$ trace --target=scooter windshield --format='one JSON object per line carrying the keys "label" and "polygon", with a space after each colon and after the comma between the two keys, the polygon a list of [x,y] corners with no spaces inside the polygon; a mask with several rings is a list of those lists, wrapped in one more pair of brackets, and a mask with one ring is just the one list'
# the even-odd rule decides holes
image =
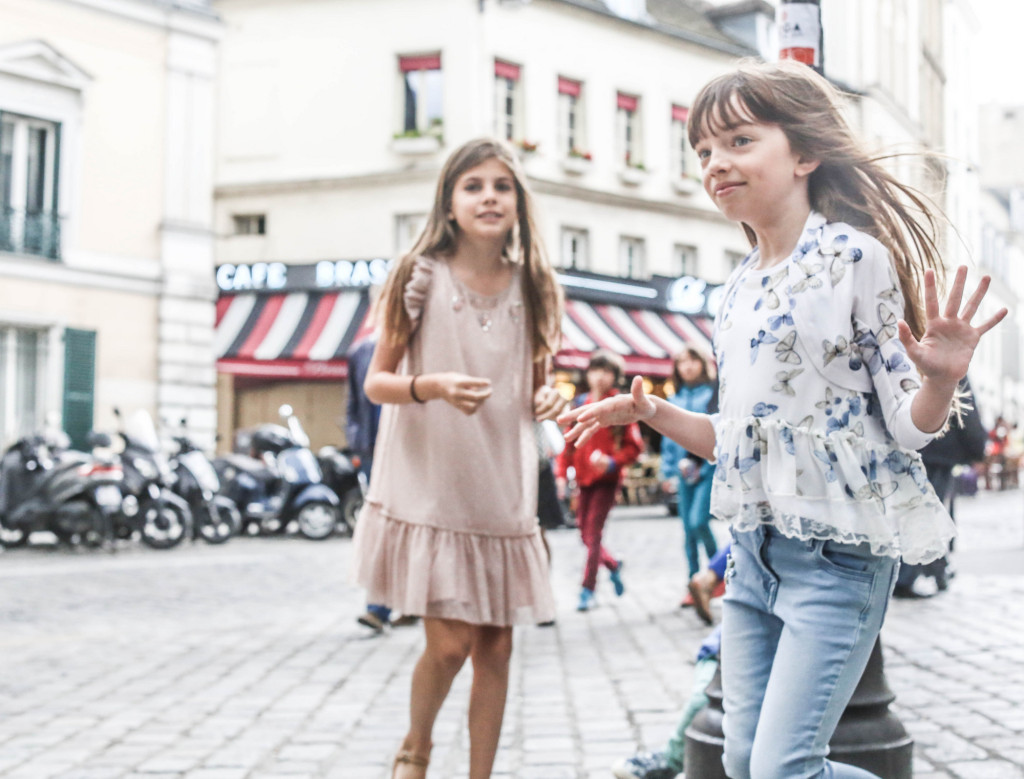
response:
{"label": "scooter windshield", "polygon": [[135,442],[154,452],[159,451],[160,445],[153,419],[146,410],[138,410],[126,420],[124,428],[125,434]]}

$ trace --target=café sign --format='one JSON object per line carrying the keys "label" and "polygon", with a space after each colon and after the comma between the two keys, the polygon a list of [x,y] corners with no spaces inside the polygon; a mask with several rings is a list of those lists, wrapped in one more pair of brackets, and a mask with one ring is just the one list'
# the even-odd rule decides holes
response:
{"label": "caf\u00e9 sign", "polygon": [[392,260],[380,258],[369,259],[326,261],[308,264],[287,264],[279,262],[260,262],[248,264],[221,264],[216,271],[216,280],[219,290],[226,293],[257,291],[301,291],[358,288],[365,288],[384,283],[391,266]]}
{"label": "caf\u00e9 sign", "polygon": [[717,314],[725,288],[724,285],[710,285],[706,281],[690,276],[684,276],[670,283],[667,287],[665,305],[669,310],[693,316],[700,315],[714,318]]}

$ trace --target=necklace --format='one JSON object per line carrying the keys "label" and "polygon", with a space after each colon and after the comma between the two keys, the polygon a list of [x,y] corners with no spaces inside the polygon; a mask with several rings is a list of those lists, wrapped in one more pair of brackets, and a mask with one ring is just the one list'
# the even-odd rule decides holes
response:
{"label": "necklace", "polygon": [[[469,289],[451,271],[451,276],[455,290],[451,302],[453,310],[460,311],[468,304],[471,308],[479,325],[484,332],[489,332],[494,324],[495,317],[500,306],[514,284],[515,278],[510,282],[505,289],[493,295],[485,295],[477,293]],[[509,304],[509,315],[513,322],[518,322],[521,316],[523,304],[518,298]]]}

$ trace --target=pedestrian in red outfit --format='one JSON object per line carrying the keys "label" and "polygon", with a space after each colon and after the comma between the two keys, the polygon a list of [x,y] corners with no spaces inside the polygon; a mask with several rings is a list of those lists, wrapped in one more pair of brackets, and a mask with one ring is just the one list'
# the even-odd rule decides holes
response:
{"label": "pedestrian in red outfit", "polygon": [[[608,567],[616,595],[621,596],[625,588],[621,577],[622,561],[613,557],[602,545],[603,529],[621,482],[624,469],[638,458],[644,448],[638,424],[603,428],[581,446],[567,445],[556,461],[556,473],[559,492],[564,496],[567,468],[574,466],[578,488],[577,523],[588,553],[578,607],[579,612],[589,610],[593,604],[598,570],[601,565]],[[591,356],[586,375],[589,391],[578,405],[585,405],[618,394],[617,385],[622,378],[625,366],[621,356],[609,351],[599,349]]]}

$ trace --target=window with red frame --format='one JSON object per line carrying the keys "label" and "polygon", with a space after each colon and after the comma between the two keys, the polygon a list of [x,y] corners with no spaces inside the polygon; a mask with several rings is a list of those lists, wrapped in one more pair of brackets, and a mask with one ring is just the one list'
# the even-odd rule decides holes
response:
{"label": "window with red frame", "polygon": [[617,124],[620,141],[620,151],[624,165],[627,167],[644,168],[640,122],[640,97],[620,92],[617,95]]}
{"label": "window with red frame", "polygon": [[399,56],[399,67],[404,93],[401,133],[408,135],[440,135],[443,128],[443,101],[441,59],[440,53],[415,56]]}

